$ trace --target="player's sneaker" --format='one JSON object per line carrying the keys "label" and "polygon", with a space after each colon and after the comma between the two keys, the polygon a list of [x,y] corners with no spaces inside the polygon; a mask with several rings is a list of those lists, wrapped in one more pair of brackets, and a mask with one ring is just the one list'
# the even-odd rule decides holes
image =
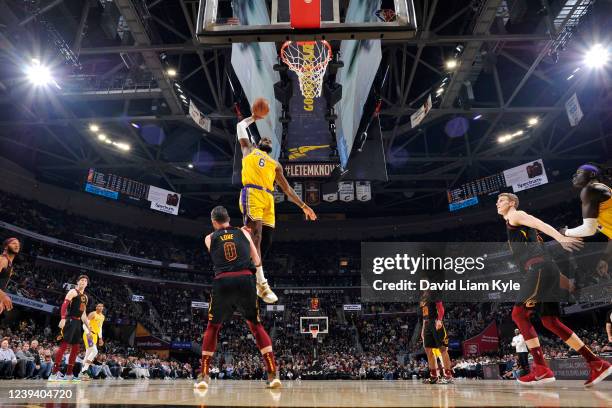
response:
{"label": "player's sneaker", "polygon": [[67,375],[65,378],[66,381],[70,382],[77,383],[81,382],[80,378],[76,377],[75,377],[72,375]]}
{"label": "player's sneaker", "polygon": [[454,382],[454,378],[451,376],[445,376],[444,379],[445,379],[445,383],[448,384],[453,384]]}
{"label": "player's sneaker", "polygon": [[431,377],[423,379],[422,383],[425,384],[437,384],[438,382],[438,377]]}
{"label": "player's sneaker", "polygon": [[277,378],[273,378],[275,379],[269,380],[266,383],[266,387],[270,389],[276,389],[281,388],[282,385],[280,380]]}
{"label": "player's sneaker", "polygon": [[519,377],[517,380],[519,383],[527,385],[544,384],[552,382],[556,380],[552,371],[549,367],[541,365],[535,364],[529,374]]}
{"label": "player's sneaker", "polygon": [[449,382],[447,377],[441,377],[437,380],[436,384],[448,384],[451,382]]}
{"label": "player's sneaker", "polygon": [[208,389],[210,382],[210,376],[205,376],[203,377],[199,374],[194,385],[194,388],[202,390]]}
{"label": "player's sneaker", "polygon": [[267,281],[264,281],[264,282],[257,284],[257,295],[265,301],[263,302],[270,303],[274,303],[279,300],[278,299],[277,295],[273,292],[269,285]]}
{"label": "player's sneaker", "polygon": [[599,383],[612,374],[612,365],[604,360],[589,362],[590,372],[589,376],[587,380],[584,384],[585,387],[591,387]]}
{"label": "player's sneaker", "polygon": [[91,377],[89,376],[88,372],[85,371],[80,373],[79,378],[82,381],[91,381]]}
{"label": "player's sneaker", "polygon": [[48,378],[48,381],[51,382],[56,382],[65,381],[65,379],[64,375],[60,372],[59,371],[55,374],[51,374]]}

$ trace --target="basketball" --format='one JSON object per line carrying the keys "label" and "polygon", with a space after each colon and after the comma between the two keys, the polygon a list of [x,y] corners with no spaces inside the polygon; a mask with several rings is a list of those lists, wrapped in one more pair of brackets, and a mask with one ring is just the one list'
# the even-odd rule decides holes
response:
{"label": "basketball", "polygon": [[266,116],[269,112],[269,106],[268,101],[264,98],[259,98],[257,99],[256,99],[252,106],[252,114],[257,117],[262,118]]}

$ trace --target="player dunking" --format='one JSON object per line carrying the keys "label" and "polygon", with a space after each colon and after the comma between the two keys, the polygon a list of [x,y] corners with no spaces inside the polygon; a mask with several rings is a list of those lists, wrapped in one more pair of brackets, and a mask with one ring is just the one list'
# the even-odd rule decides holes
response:
{"label": "player dunking", "polygon": [[[61,307],[61,319],[59,325],[61,332],[61,342],[59,348],[55,357],[55,361],[49,381],[73,380],[73,369],[76,358],[80,350],[80,344],[84,330],[87,335],[91,331],[87,317],[86,310],[88,299],[84,292],[89,282],[89,278],[85,275],[80,275],[77,280],[77,286],[68,292]],[[61,374],[60,369],[61,362],[65,352],[69,346],[71,348],[65,377]]]}
{"label": "player dunking", "polygon": [[[267,115],[269,108],[264,98],[258,98],[253,105],[253,116],[242,120],[237,126],[237,135],[242,151],[242,181],[243,187],[240,198],[240,208],[244,218],[244,222],[251,232],[253,240],[260,258],[264,258],[271,244],[273,230],[275,226],[275,215],[273,191],[275,181],[289,199],[302,209],[308,220],[316,220],[315,212],[299,198],[285,177],[282,166],[268,155],[272,152],[272,140],[266,137],[262,138],[256,147],[252,145],[246,129],[257,120],[262,119]],[[258,270],[256,274],[257,284],[257,293],[266,303],[273,303],[278,299],[270,288],[262,272]]]}
{"label": "player dunking", "polygon": [[[423,320],[422,327],[421,336],[426,353],[428,362],[430,377],[423,382],[427,384],[446,384],[453,383],[450,358],[448,354],[448,337],[443,323],[444,311],[444,307],[442,301],[437,301],[433,302],[429,297],[429,293],[427,291],[420,303],[420,307]],[[443,367],[438,370],[437,365],[437,357],[438,351],[442,359]]]}
{"label": "player dunking", "polygon": [[209,373],[211,360],[216,348],[219,331],[223,323],[231,318],[236,308],[245,320],[254,338],[263,358],[268,377],[268,388],[279,388],[281,384],[278,375],[271,340],[259,319],[258,303],[255,278],[253,276],[253,263],[261,269],[261,260],[250,234],[244,230],[230,225],[230,219],[226,209],[219,205],[211,211],[211,221],[215,231],[205,237],[205,244],[210,253],[215,275],[213,283],[208,315],[208,324],[203,339],[201,367],[201,373],[194,387],[204,389],[208,388],[210,381]]}
{"label": "player dunking", "polygon": [[13,262],[20,249],[20,242],[16,237],[5,239],[2,246],[3,250],[2,255],[0,255],[0,314],[5,310],[10,311],[13,307],[11,298],[4,292],[13,273]]}
{"label": "player dunking", "polygon": [[103,313],[104,309],[104,305],[101,302],[96,305],[95,311],[92,311],[88,316],[89,326],[91,331],[90,336],[83,332],[83,339],[86,351],[80,377],[84,381],[91,380],[87,372],[89,367],[93,362],[98,353],[98,344],[101,348],[104,343],[102,336],[102,328],[105,318]]}
{"label": "player dunking", "polygon": [[585,164],[578,168],[572,179],[573,186],[580,189],[580,195],[582,211],[583,224],[575,228],[561,230],[561,233],[569,237],[587,237],[595,234],[598,230],[608,237],[608,239],[612,239],[612,188],[604,183],[604,169],[592,164]]}
{"label": "player dunking", "polygon": [[538,231],[550,236],[560,243],[564,249],[571,251],[579,249],[582,245],[580,239],[563,236],[551,226],[523,211],[518,210],[519,201],[516,195],[509,193],[503,193],[498,196],[497,211],[506,220],[508,240],[512,252],[520,269],[527,274],[525,281],[521,287],[521,301],[513,307],[512,318],[523,336],[535,363],[530,373],[519,378],[520,383],[530,385],[555,381],[554,374],[547,364],[536,332],[530,321],[531,314],[537,309],[543,326],[563,340],[570,347],[582,355],[590,369],[590,374],[584,385],[590,387],[603,380],[612,373],[610,364],[596,356],[573,331],[563,324],[559,319],[560,311],[559,303],[546,301],[547,295],[559,290],[561,274],[555,263],[548,258]]}

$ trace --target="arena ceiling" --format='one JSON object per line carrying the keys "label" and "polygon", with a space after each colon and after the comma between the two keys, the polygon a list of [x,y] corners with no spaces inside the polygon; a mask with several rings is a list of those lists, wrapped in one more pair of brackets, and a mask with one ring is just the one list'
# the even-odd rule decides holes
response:
{"label": "arena ceiling", "polygon": [[[123,26],[109,28],[109,1],[94,0],[0,1],[0,37],[3,69],[0,78],[0,154],[33,171],[41,180],[80,190],[88,168],[94,167],[183,193],[186,215],[197,216],[212,203],[235,204],[237,187],[230,185],[235,143],[235,102],[245,110],[248,105],[233,75],[230,61],[231,47],[200,45],[193,35],[198,2],[189,0],[115,0],[117,12],[135,11],[142,17],[138,22],[125,17]],[[415,1],[419,31],[410,41],[383,41],[383,57],[379,77],[389,68],[387,80],[379,91],[383,106],[380,116],[390,181],[373,185],[374,200],[365,204],[328,204],[324,211],[366,215],[374,209],[388,214],[433,212],[446,208],[446,189],[540,157],[559,180],[566,178],[579,162],[607,160],[611,151],[609,70],[579,70],[585,52],[594,43],[610,44],[609,30],[612,20],[612,7],[608,1],[537,1],[467,0],[455,1],[421,0]],[[213,119],[211,132],[204,132],[189,117],[164,70],[174,67],[186,93]],[[25,82],[23,69],[36,57],[52,65],[60,87],[42,91]],[[569,126],[564,103],[577,92],[585,115],[579,127]],[[413,128],[409,119],[431,92],[435,106],[420,126]],[[131,144],[129,152],[99,141],[88,127],[95,122],[109,138]],[[499,135],[526,129],[524,135],[504,144],[498,141]],[[459,69],[449,71],[444,63],[455,56],[457,46],[464,47],[457,59]],[[510,9],[506,15],[503,5],[520,3],[526,8]],[[538,125],[527,129],[528,118],[538,117]],[[367,104],[364,112],[372,112],[374,97]],[[436,90],[444,83],[445,91],[436,97]]]}

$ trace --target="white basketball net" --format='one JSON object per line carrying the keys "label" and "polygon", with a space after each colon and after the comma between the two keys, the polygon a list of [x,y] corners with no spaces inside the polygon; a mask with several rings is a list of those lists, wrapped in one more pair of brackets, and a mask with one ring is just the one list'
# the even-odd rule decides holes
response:
{"label": "white basketball net", "polygon": [[301,93],[306,98],[315,98],[321,96],[323,79],[328,64],[332,57],[331,46],[325,41],[319,41],[297,42],[287,41],[281,49],[281,58],[291,71],[295,72],[298,77]]}

